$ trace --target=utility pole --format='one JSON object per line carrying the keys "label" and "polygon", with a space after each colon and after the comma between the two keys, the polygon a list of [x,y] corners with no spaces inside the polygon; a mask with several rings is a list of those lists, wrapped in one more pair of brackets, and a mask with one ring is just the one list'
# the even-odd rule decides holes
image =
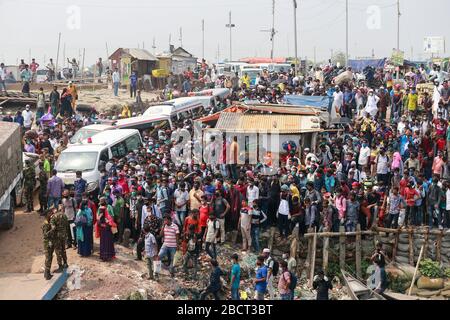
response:
{"label": "utility pole", "polygon": [[261,32],[270,32],[271,38],[270,36],[271,46],[271,58],[273,61],[274,55],[274,39],[276,32],[274,27],[275,21],[275,0],[272,0],[272,28],[268,30],[261,30]]}
{"label": "utility pole", "polygon": [[83,81],[84,77],[84,73],[85,59],[85,48],[83,48],[82,62],[81,73],[81,78]]}
{"label": "utility pole", "polygon": [[60,46],[61,34],[60,32],[58,38],[57,54],[56,58],[55,73],[55,80],[59,79],[57,77],[59,57]]}
{"label": "utility pole", "polygon": [[398,16],[397,23],[397,50],[400,50],[400,19],[401,15],[400,8],[400,0],[397,0],[397,18]]}
{"label": "utility pole", "polygon": [[155,37],[153,37],[153,43],[152,47],[153,51],[153,55],[155,55],[155,53],[156,45],[155,40],[156,42]]}
{"label": "utility pole", "polygon": [[179,42],[180,40],[180,47],[183,47],[183,38],[182,31],[182,27],[180,27]]}
{"label": "utility pole", "polygon": [[271,57],[273,63],[274,53],[274,45],[275,29],[275,0],[272,0],[272,22],[271,39],[272,44],[271,51]]}
{"label": "utility pole", "polygon": [[229,23],[227,24],[226,25],[227,28],[229,28],[229,42],[230,40],[229,60],[231,63],[232,59],[232,28],[236,27],[236,25],[234,24],[232,24],[232,15],[230,10],[229,15]]}
{"label": "utility pole", "polygon": [[[400,0],[397,0],[397,51],[399,54],[400,48],[400,19],[401,15],[400,8]],[[396,75],[397,81],[399,78],[399,68]]]}
{"label": "utility pole", "polygon": [[316,46],[314,46],[314,68],[316,65]]}
{"label": "utility pole", "polygon": [[346,0],[346,66],[348,66],[349,54],[349,9],[348,0]]}
{"label": "utility pole", "polygon": [[205,26],[204,19],[202,19],[202,57],[204,60],[205,56]]}
{"label": "utility pole", "polygon": [[294,25],[295,49],[295,73],[297,76],[298,68],[298,52],[297,33],[297,1],[295,0],[293,0],[294,10]]}
{"label": "utility pole", "polygon": [[217,63],[220,63],[220,45],[218,42],[217,51]]}

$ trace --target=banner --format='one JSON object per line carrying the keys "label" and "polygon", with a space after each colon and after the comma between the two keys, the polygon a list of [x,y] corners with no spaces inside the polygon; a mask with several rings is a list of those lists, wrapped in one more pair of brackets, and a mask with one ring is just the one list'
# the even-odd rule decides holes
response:
{"label": "banner", "polygon": [[391,63],[396,66],[403,66],[404,62],[404,53],[403,51],[394,49],[391,58]]}
{"label": "banner", "polygon": [[306,96],[290,95],[286,95],[284,98],[285,102],[290,105],[297,106],[304,106],[320,108],[326,110],[328,110],[330,105],[330,98],[327,96]]}

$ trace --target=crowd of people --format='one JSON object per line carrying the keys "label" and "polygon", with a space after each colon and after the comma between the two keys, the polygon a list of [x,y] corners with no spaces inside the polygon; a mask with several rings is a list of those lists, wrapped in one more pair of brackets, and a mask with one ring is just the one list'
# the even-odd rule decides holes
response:
{"label": "crowd of people", "polygon": [[[278,291],[282,299],[292,299],[296,282],[295,256],[276,261],[268,248],[261,249],[261,232],[275,225],[278,229],[276,243],[287,243],[290,235],[300,238],[307,232],[339,231],[340,227],[353,232],[359,224],[363,230],[378,226],[392,228],[425,226],[444,229],[450,228],[450,165],[448,159],[450,148],[450,131],[448,113],[450,90],[443,72],[419,70],[420,80],[405,77],[404,85],[395,84],[388,72],[384,75],[385,83],[379,88],[371,88],[363,81],[357,82],[352,78],[340,85],[324,79],[322,70],[314,69],[304,76],[296,75],[294,69],[272,74],[267,71],[261,73],[254,88],[250,88],[244,74],[243,78],[216,76],[215,67],[206,67],[201,75],[206,87],[228,87],[232,93],[229,103],[255,99],[263,103],[282,104],[285,94],[332,96],[333,100],[331,112],[335,117],[348,117],[350,123],[336,133],[324,133],[316,145],[286,153],[275,174],[267,175],[262,169],[265,163],[236,165],[236,159],[232,164],[214,165],[207,163],[176,163],[173,155],[179,146],[171,130],[146,130],[142,132],[143,146],[122,158],[112,158],[102,171],[99,199],[92,199],[86,192],[86,182],[79,171],[73,186],[65,186],[53,166],[57,157],[77,129],[96,120],[96,114],[82,115],[75,112],[77,94],[72,83],[60,97],[56,87],[50,96],[50,106],[39,104],[35,115],[28,108],[11,119],[24,127],[24,151],[40,153],[42,171],[40,195],[40,210],[42,214],[49,213],[49,222],[56,213],[63,213],[67,220],[64,234],[67,246],[75,246],[82,257],[92,255],[94,236],[100,239],[100,258],[107,262],[115,257],[115,245],[135,243],[137,260],[146,257],[150,279],[156,279],[165,266],[173,277],[177,271],[197,279],[199,256],[208,255],[213,269],[210,284],[202,296],[212,293],[217,299],[220,288],[220,260],[232,259],[231,281],[232,299],[238,299],[240,278],[239,255],[224,257],[218,256],[218,248],[227,241],[227,232],[238,231],[241,235],[243,251],[252,251],[258,256],[255,283],[256,299],[263,299],[266,292],[274,299],[273,280],[278,277]],[[419,99],[414,84],[431,80],[435,85],[434,93]],[[315,278],[314,287],[321,287],[321,297],[327,297],[331,284],[322,272]],[[31,126],[38,123],[44,108],[58,119],[52,127]],[[239,154],[244,151],[235,138],[224,142],[224,149]],[[184,129],[193,134],[193,119],[173,123],[177,133]],[[182,271],[174,268],[174,257],[181,252],[183,258]],[[188,85],[190,75],[186,73],[180,96],[193,89]],[[70,103],[63,101],[66,92],[73,98]],[[68,263],[62,258],[58,261],[61,267]],[[178,90],[169,84],[168,91]],[[11,121],[7,114],[2,120]],[[34,210],[32,203],[27,209]]]}

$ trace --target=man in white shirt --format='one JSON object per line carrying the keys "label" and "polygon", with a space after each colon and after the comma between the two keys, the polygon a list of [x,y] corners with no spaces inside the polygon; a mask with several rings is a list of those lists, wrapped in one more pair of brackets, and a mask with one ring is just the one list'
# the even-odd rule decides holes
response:
{"label": "man in white shirt", "polygon": [[341,91],[339,86],[337,86],[335,88],[336,90],[333,94],[334,101],[333,102],[333,106],[336,112],[336,114],[341,114],[342,116],[342,108],[344,101],[343,93]]}
{"label": "man in white shirt", "polygon": [[253,208],[253,201],[259,199],[259,188],[254,185],[254,181],[255,180],[251,179],[249,180],[249,184],[247,188],[247,195],[248,203],[249,207]]}
{"label": "man in white shirt", "polygon": [[30,109],[30,105],[26,105],[25,111],[22,112],[22,115],[24,119],[24,127],[26,131],[31,129],[34,118],[34,114],[33,113]]}
{"label": "man in white shirt", "polygon": [[367,101],[366,107],[365,108],[365,112],[371,115],[371,116],[373,119],[376,115],[378,111],[378,103],[380,99],[377,95],[374,95],[374,90],[372,89],[369,90],[369,95]]}
{"label": "man in white shirt", "polygon": [[4,63],[1,63],[0,66],[0,90],[4,91],[5,93],[6,95],[7,93],[5,79],[6,81],[7,72]]}
{"label": "man in white shirt", "polygon": [[120,75],[118,71],[118,68],[115,68],[115,70],[112,75],[113,86],[114,90],[114,95],[117,96],[118,96],[118,92],[120,81]]}
{"label": "man in white shirt", "polygon": [[368,142],[365,140],[364,140],[360,149],[359,157],[358,161],[359,169],[361,170],[367,166],[368,164],[369,158],[371,154],[371,150],[369,146],[368,147]]}

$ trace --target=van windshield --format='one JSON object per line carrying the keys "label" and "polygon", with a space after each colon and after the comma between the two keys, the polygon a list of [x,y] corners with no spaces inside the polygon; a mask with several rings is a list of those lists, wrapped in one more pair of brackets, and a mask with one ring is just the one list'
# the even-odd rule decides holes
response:
{"label": "van windshield", "polygon": [[57,162],[55,168],[58,172],[65,172],[86,171],[91,171],[95,169],[98,155],[98,152],[63,152],[59,157]]}
{"label": "van windshield", "polygon": [[70,140],[70,143],[73,144],[80,143],[84,140],[89,138],[100,132],[100,131],[92,129],[84,129],[82,128],[76,132]]}

